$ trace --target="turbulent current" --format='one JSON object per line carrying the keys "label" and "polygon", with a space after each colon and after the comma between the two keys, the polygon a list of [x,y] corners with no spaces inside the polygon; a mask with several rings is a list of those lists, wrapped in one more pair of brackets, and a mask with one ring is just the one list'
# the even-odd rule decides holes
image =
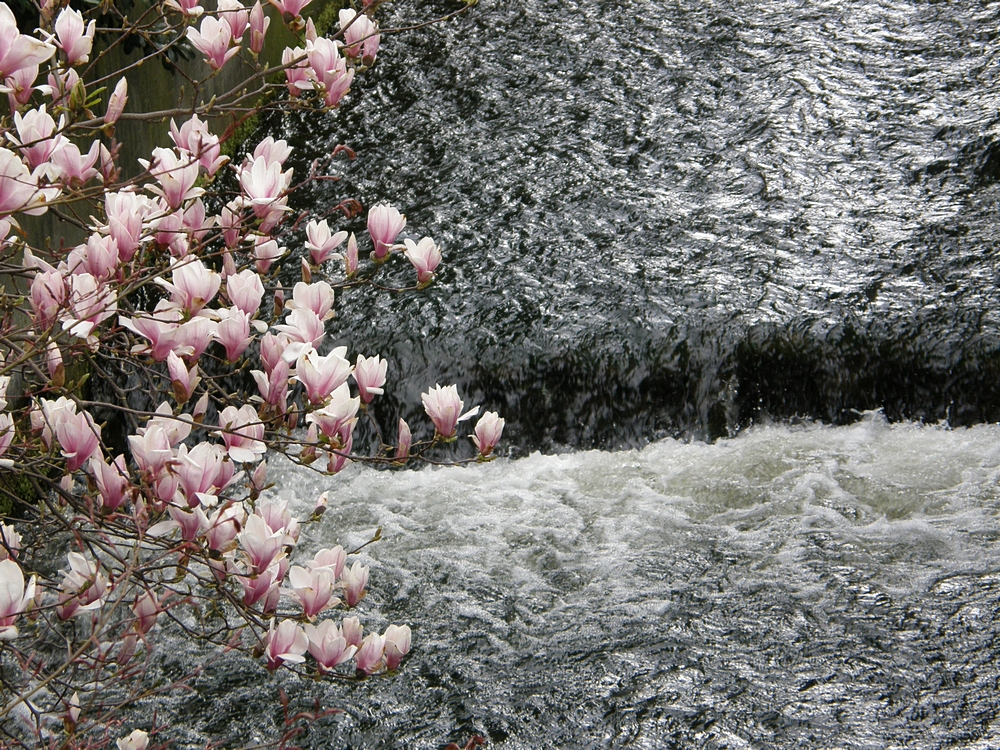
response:
{"label": "turbulent current", "polygon": [[[303,743],[316,748],[434,748],[481,733],[497,748],[999,747],[1000,545],[1000,380],[1000,225],[1000,3],[885,0],[867,2],[483,0],[459,20],[384,37],[377,65],[323,126],[292,119],[278,126],[308,161],[345,142],[359,158],[338,163],[340,181],[310,187],[303,206],[322,212],[345,197],[389,201],[407,214],[409,237],[432,235],[446,255],[436,285],[416,296],[344,295],[333,330],[335,343],[392,361],[383,410],[421,426],[419,393],[432,384],[457,382],[466,400],[503,413],[510,456],[488,465],[398,473],[352,467],[335,479],[274,465],[275,491],[306,515],[320,491],[331,489],[331,511],[305,547],[360,544],[380,525],[385,537],[361,556],[372,565],[372,592],[359,613],[372,628],[406,621],[414,630],[414,650],[398,676],[352,684],[277,677],[300,708],[316,697],[346,712],[319,724]],[[208,668],[190,696],[162,709],[199,744],[210,738],[237,745],[271,737],[281,714],[259,664],[233,659]],[[383,29],[426,19],[436,8],[398,3],[379,9]]]}

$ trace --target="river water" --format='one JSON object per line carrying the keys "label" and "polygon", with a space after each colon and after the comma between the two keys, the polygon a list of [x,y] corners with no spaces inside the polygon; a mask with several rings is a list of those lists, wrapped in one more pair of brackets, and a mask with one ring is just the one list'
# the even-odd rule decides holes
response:
{"label": "river water", "polygon": [[[457,382],[466,399],[507,417],[507,457],[488,465],[394,473],[353,467],[334,480],[276,465],[277,492],[306,514],[320,491],[331,489],[332,511],[305,546],[361,543],[380,525],[386,537],[362,556],[372,565],[372,592],[359,609],[373,628],[404,621],[414,628],[414,652],[398,676],[353,685],[277,677],[300,707],[317,698],[346,712],[314,729],[306,747],[434,748],[481,733],[497,748],[999,747],[1000,459],[1000,334],[996,260],[1000,247],[1000,4],[902,1],[834,2],[483,0],[460,20],[386,38],[377,64],[336,115],[322,124],[287,121],[281,130],[309,160],[346,142],[359,158],[337,164],[341,181],[310,187],[303,204],[321,212],[346,196],[388,200],[407,213],[409,237],[434,236],[446,254],[437,283],[424,293],[399,297],[346,294],[334,325],[336,343],[391,359],[385,424],[404,414],[420,436],[419,393],[434,383]],[[237,660],[209,671],[174,709],[193,744],[224,738],[231,744],[269,737],[280,714],[259,665]],[[434,5],[384,7],[383,28],[425,18]]]}

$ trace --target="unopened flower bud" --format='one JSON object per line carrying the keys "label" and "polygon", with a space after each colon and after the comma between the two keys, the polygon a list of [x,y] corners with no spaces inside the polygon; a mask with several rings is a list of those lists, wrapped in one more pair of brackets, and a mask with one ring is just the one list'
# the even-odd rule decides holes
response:
{"label": "unopened flower bud", "polygon": [[127,79],[122,76],[110,97],[109,96],[107,110],[104,117],[104,125],[113,127],[120,117],[123,111],[128,98],[127,91]]}

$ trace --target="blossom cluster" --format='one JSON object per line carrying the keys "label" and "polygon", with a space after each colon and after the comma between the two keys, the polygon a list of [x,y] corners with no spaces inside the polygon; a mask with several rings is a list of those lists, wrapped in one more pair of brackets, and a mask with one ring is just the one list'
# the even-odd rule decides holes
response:
{"label": "blossom cluster", "polygon": [[[387,385],[391,363],[374,352],[359,353],[337,344],[330,320],[351,288],[372,284],[401,258],[416,272],[411,291],[430,285],[443,258],[433,238],[405,238],[406,217],[390,204],[372,205],[362,235],[336,228],[333,210],[300,223],[289,203],[297,185],[288,142],[267,136],[234,162],[222,151],[229,129],[220,132],[208,116],[244,111],[245,88],[234,89],[169,120],[170,147],[152,148],[137,179],[124,179],[115,132],[122,119],[159,116],[129,111],[127,80],[121,76],[103,103],[91,84],[97,21],[51,0],[42,5],[37,34],[22,33],[10,8],[0,1],[0,71],[11,114],[0,119],[0,271],[17,281],[0,298],[0,467],[36,495],[18,510],[32,524],[0,523],[0,664],[8,655],[23,666],[22,693],[0,709],[0,714],[58,717],[70,736],[94,730],[87,741],[96,748],[128,700],[109,710],[93,686],[122,673],[142,653],[150,654],[163,613],[187,635],[236,648],[261,657],[267,669],[290,668],[349,678],[396,670],[410,649],[411,631],[405,624],[367,633],[356,615],[343,616],[364,600],[370,569],[338,545],[295,564],[302,525],[320,521],[329,498],[321,496],[308,519],[300,519],[268,490],[268,452],[333,475],[355,460],[399,467],[422,459],[457,437],[459,424],[473,418],[454,385],[430,387],[421,397],[434,434],[419,442],[401,417],[393,445],[384,442],[372,411]],[[262,61],[271,20],[262,5],[222,0],[210,11],[197,0],[164,0],[146,27],[123,18],[121,35],[164,36],[158,55],[185,44],[201,53],[207,80],[238,60],[264,95],[283,89],[279,104],[330,112],[347,95],[355,75],[376,63],[381,33],[370,8],[342,11],[330,37],[301,15],[309,0],[271,0],[282,21],[298,34],[302,45],[271,54],[282,63],[270,69]],[[85,238],[68,248],[31,241],[23,217],[55,208],[72,213]],[[492,458],[505,420],[487,411],[470,434],[477,461]],[[58,574],[38,566],[38,550],[53,534],[64,540],[66,566]],[[201,630],[179,610],[210,600],[225,624]],[[52,631],[72,644],[65,665],[32,651]],[[118,748],[146,748],[149,734],[140,728],[117,740]],[[47,706],[29,698],[45,683],[55,688]],[[94,397],[86,381],[99,379],[105,395]],[[302,279],[287,283],[290,256]],[[35,722],[35,740],[55,731]],[[357,212],[348,201],[340,207],[348,219]],[[24,742],[13,730],[2,741]],[[125,432],[115,440],[109,420]]]}

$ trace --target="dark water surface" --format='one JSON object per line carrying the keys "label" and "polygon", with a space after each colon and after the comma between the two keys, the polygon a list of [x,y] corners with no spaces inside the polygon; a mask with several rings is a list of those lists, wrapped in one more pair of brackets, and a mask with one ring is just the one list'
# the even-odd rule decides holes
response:
{"label": "dark water surface", "polygon": [[[767,417],[809,416],[837,424],[855,419],[859,410],[882,408],[888,417],[967,424],[1000,419],[997,257],[1000,247],[1000,4],[993,2],[629,2],[484,1],[456,22],[387,37],[377,65],[333,119],[288,133],[309,156],[345,142],[359,152],[338,183],[325,183],[306,196],[305,205],[323,208],[351,194],[367,205],[386,199],[407,213],[409,236],[433,235],[445,250],[445,266],[429,293],[392,300],[356,294],[341,306],[339,340],[354,349],[387,354],[405,385],[393,384],[390,396],[415,415],[421,390],[436,382],[458,382],[463,392],[507,416],[511,438],[522,448],[619,447],[666,435],[717,437]],[[382,27],[427,18],[432,9],[387,6]]]}

